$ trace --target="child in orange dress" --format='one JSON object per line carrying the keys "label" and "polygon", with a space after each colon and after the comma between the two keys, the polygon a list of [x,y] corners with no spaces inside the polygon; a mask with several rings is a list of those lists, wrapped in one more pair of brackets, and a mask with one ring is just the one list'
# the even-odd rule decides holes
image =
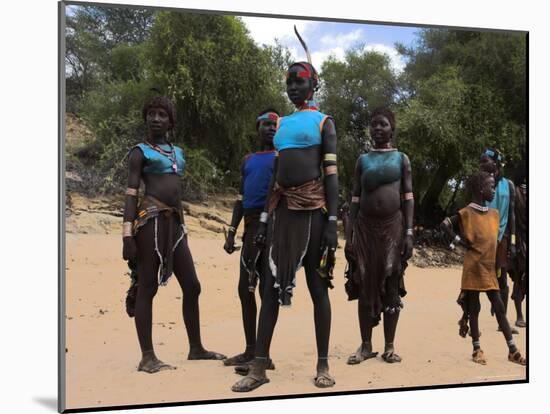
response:
{"label": "child in orange dress", "polygon": [[[484,202],[493,200],[495,193],[495,181],[492,175],[483,171],[474,174],[468,179],[467,186],[472,201],[456,215],[445,218],[440,227],[454,240],[449,247],[454,248],[454,243],[459,243],[467,249],[464,259],[461,286],[461,302],[470,322],[470,332],[472,337],[473,351],[472,357],[474,362],[485,365],[487,361],[480,346],[478,317],[480,310],[479,293],[485,291],[495,311],[496,318],[506,340],[509,349],[508,360],[521,365],[526,365],[526,359],[521,355],[514,342],[510,326],[505,314],[503,302],[500,296],[495,264],[499,222],[499,215],[498,210],[486,207]],[[457,229],[461,236],[455,233]]]}

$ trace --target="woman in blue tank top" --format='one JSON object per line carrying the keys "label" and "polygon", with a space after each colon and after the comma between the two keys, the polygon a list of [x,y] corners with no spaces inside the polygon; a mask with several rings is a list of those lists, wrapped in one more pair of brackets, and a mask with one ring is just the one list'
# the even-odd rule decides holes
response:
{"label": "woman in blue tank top", "polygon": [[238,292],[241,305],[243,325],[246,343],[246,347],[244,352],[224,360],[224,366],[235,366],[247,364],[254,358],[256,339],[256,325],[257,309],[255,295],[256,287],[259,281],[260,298],[265,284],[265,271],[268,267],[266,261],[267,257],[253,241],[260,223],[260,215],[264,207],[272,174],[275,155],[273,144],[279,113],[272,109],[266,109],[259,114],[256,121],[256,127],[260,144],[260,151],[245,156],[241,166],[241,180],[239,194],[234,205],[231,222],[225,244],[224,249],[229,255],[235,251],[235,235],[241,221],[244,217],[244,229],[242,237],[243,242],[240,260],[240,275],[238,285]]}
{"label": "woman in blue tank top", "polygon": [[[143,118],[149,131],[145,141],[132,149],[129,154],[129,163],[128,186],[126,192],[123,229],[123,258],[134,263],[137,273],[137,289],[135,303],[135,324],[142,353],[142,357],[137,370],[152,373],[174,367],[159,360],[155,354],[152,341],[152,302],[159,285],[166,285],[173,271],[181,287],[184,298],[182,311],[189,341],[189,350],[188,359],[224,359],[223,355],[206,350],[201,343],[198,300],[201,289],[187,242],[187,233],[181,208],[180,180],[185,164],[182,150],[167,141],[166,135],[175,125],[175,108],[169,99],[164,97],[155,97],[143,109]],[[138,205],[138,192],[141,180],[145,185],[145,193]]]}
{"label": "woman in blue tank top", "polygon": [[374,147],[369,153],[361,155],[357,161],[352,192],[352,202],[350,210],[350,226],[352,234],[348,235],[345,250],[350,270],[347,274],[346,290],[350,300],[358,298],[358,317],[362,342],[356,352],[348,358],[348,364],[357,364],[378,354],[372,350],[372,331],[383,315],[385,347],[382,357],[387,363],[401,362],[401,357],[395,352],[394,341],[399,315],[403,305],[400,298],[406,294],[402,277],[408,261],[412,254],[413,238],[413,211],[414,205],[410,162],[407,156],[393,147],[392,142],[395,131],[395,116],[388,108],[377,108],[372,111],[369,127],[371,136],[375,143]]}
{"label": "woman in blue tank top", "polygon": [[296,271],[304,265],[307,285],[313,302],[317,349],[317,364],[314,384],[321,388],[334,386],[335,382],[329,373],[328,352],[331,318],[331,311],[328,293],[337,242],[336,223],[338,188],[336,165],[336,132],[332,118],[320,113],[312,98],[317,86],[317,74],[311,63],[299,62],[291,65],[287,74],[287,94],[297,111],[280,119],[274,141],[278,155],[275,159],[274,171],[267,203],[261,216],[261,224],[256,239],[257,244],[265,245],[269,256],[270,272],[267,276],[262,298],[255,353],[255,357],[245,378],[233,385],[232,390],[236,392],[248,392],[270,381],[266,375],[266,368],[270,365],[269,352],[271,340],[277,320],[280,305],[290,305],[292,290],[296,284]]}

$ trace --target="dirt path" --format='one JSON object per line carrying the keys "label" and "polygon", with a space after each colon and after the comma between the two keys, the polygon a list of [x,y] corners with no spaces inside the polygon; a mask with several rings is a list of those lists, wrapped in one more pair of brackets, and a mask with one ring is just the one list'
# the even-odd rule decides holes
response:
{"label": "dirt path", "polygon": [[[188,346],[180,311],[182,296],[175,278],[159,291],[154,304],[154,342],[158,356],[167,362],[177,365],[178,369],[151,375],[135,371],[140,355],[133,319],[128,318],[124,310],[124,296],[130,280],[124,275],[127,266],[121,259],[120,218],[106,219],[104,213],[81,212],[80,217],[68,217],[67,250],[67,408],[76,408],[199,400],[237,398],[243,396],[231,392],[230,387],[239,377],[219,362],[186,360]],[[460,282],[460,268],[422,269],[410,265],[406,273],[407,295],[396,338],[396,349],[403,358],[403,363],[390,365],[377,358],[357,366],[349,366],[344,362],[360,343],[355,302],[347,302],[343,286],[343,250],[339,248],[334,289],[330,292],[333,312],[330,358],[331,370],[338,384],[331,391],[339,391],[524,379],[526,369],[506,361],[507,350],[501,334],[496,331],[496,321],[490,316],[487,299],[483,298],[480,318],[481,342],[490,363],[484,367],[470,363],[470,340],[457,335],[459,310],[455,302]],[[222,250],[223,235],[207,230],[194,218],[189,241],[203,289],[200,300],[203,343],[210,349],[232,355],[242,351],[244,344],[237,290],[238,255],[229,256]],[[312,384],[316,357],[312,308],[302,271],[300,271],[292,307],[281,311],[272,346],[272,356],[278,369],[268,373],[272,382],[246,396],[260,396],[322,392]],[[383,350],[383,331],[381,326],[374,331],[374,350]],[[525,350],[525,330],[515,339],[521,351]]]}

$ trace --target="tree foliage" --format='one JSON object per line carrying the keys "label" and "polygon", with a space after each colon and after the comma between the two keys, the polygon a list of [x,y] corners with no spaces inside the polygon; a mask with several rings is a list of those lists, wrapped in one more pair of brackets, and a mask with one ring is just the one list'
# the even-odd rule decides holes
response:
{"label": "tree foliage", "polygon": [[398,126],[401,147],[408,153],[412,161],[416,192],[418,220],[430,224],[440,219],[448,205],[449,186],[461,181],[477,168],[480,154],[485,147],[494,147],[503,151],[511,167],[521,161],[525,145],[526,127],[525,36],[516,34],[429,29],[421,32],[418,44],[413,48],[400,47],[400,51],[409,61],[401,80],[409,98],[398,105]]}
{"label": "tree foliage", "polygon": [[[255,119],[260,109],[274,107],[285,113],[289,108],[284,94],[284,66],[289,58],[289,53],[279,45],[259,48],[250,37],[243,23],[237,17],[169,12],[158,12],[146,17],[138,10],[129,16],[96,6],[79,7],[68,19],[67,67],[68,110],[79,114],[95,132],[97,139],[81,150],[79,154],[85,154],[87,165],[96,169],[106,177],[105,189],[109,190],[122,183],[126,174],[124,156],[131,146],[142,140],[145,132],[140,112],[144,103],[154,94],[153,89],[169,96],[177,106],[177,121],[172,141],[186,150],[187,157],[197,162],[188,172],[187,196],[203,196],[214,189],[236,184],[241,159],[244,154],[256,149]],[[137,28],[123,27],[136,19],[143,24]]]}
{"label": "tree foliage", "polygon": [[[68,7],[66,41],[67,111],[74,113],[86,122],[96,137],[70,154],[71,165],[83,165],[104,179],[101,190],[108,191],[123,185],[126,176],[125,155],[146,134],[140,112],[144,102],[159,90],[176,102],[178,123],[171,140],[185,149],[189,167],[184,182],[187,197],[202,197],[216,190],[236,185],[242,156],[256,148],[255,117],[265,107],[274,107],[284,114],[292,110],[285,93],[285,71],[290,62],[290,52],[278,43],[274,46],[256,45],[239,17],[166,11],[157,12],[147,9],[86,5]],[[338,137],[338,159],[341,194],[347,198],[352,183],[354,166],[358,155],[370,147],[367,124],[369,110],[387,104],[397,115],[397,145],[411,159],[418,223],[429,224],[462,199],[461,184],[466,176],[476,169],[481,151],[488,146],[499,148],[506,156],[508,174],[526,162],[526,38],[524,34],[435,29],[425,29],[418,32],[416,42],[410,47],[395,45],[407,64],[400,74],[393,69],[389,56],[359,46],[347,51],[343,60],[328,58],[320,69],[321,89],[318,96],[322,111],[334,116]]]}
{"label": "tree foliage", "polygon": [[67,111],[78,112],[80,109],[79,105],[85,94],[101,84],[106,79],[117,78],[127,71],[120,63],[119,55],[125,46],[139,45],[147,39],[154,17],[154,12],[147,9],[88,6],[68,6],[68,11],[66,19],[66,52],[65,57],[67,80]]}

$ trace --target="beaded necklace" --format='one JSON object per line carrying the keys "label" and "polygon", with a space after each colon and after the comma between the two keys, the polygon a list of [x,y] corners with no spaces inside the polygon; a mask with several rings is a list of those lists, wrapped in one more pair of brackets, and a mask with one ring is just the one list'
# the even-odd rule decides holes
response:
{"label": "beaded necklace", "polygon": [[175,174],[178,171],[177,166],[176,157],[176,153],[174,145],[168,142],[167,142],[166,146],[167,144],[170,148],[170,151],[167,151],[161,148],[159,145],[153,144],[147,141],[144,142],[149,146],[149,147],[163,155],[167,157],[171,162],[171,167]]}
{"label": "beaded necklace", "polygon": [[486,206],[482,206],[476,203],[472,202],[468,204],[468,206],[476,210],[483,212],[487,212],[489,209],[490,208]]}

